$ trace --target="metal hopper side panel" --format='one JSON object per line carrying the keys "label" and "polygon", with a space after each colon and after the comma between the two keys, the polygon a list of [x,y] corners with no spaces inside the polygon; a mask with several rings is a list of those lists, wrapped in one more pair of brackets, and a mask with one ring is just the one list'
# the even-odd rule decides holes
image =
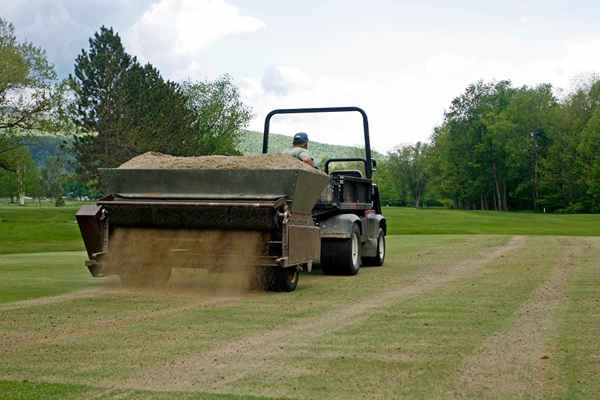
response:
{"label": "metal hopper side panel", "polygon": [[285,198],[269,200],[236,201],[230,200],[221,201],[213,200],[208,200],[149,198],[132,198],[112,195],[106,197],[97,203],[107,211],[112,227],[128,227],[178,229],[238,229],[267,230],[275,228],[277,224],[276,210],[281,209],[287,203]]}

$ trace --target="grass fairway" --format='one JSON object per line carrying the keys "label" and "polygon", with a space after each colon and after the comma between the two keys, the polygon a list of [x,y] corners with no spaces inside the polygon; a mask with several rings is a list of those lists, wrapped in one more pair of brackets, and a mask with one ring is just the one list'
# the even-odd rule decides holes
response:
{"label": "grass fairway", "polygon": [[[525,213],[506,213],[433,209],[418,210],[413,208],[387,208],[383,210],[388,222],[389,234],[500,234],[580,236],[600,236],[600,215],[556,215]],[[74,204],[66,207],[58,208],[50,206],[38,207],[34,206],[20,207],[13,205],[0,205],[0,254],[83,250],[83,245],[74,216],[80,204]]]}
{"label": "grass fairway", "polygon": [[385,208],[384,213],[389,222],[390,234],[510,234],[515,235],[600,236],[600,214],[548,214],[516,212],[470,211],[439,209]]}
{"label": "grass fairway", "polygon": [[216,400],[281,398],[300,399],[351,399],[374,398],[436,399],[600,399],[600,247],[599,216],[577,216],[485,213],[439,210],[385,209],[390,231],[387,262],[383,268],[363,268],[357,277],[334,277],[303,273],[298,291],[285,294],[215,290],[207,273],[176,271],[169,288],[162,291],[134,291],[122,289],[115,280],[93,280],[82,265],[85,257],[73,218],[76,208],[24,208],[1,206],[0,211],[0,399],[204,399]]}
{"label": "grass fairway", "polygon": [[24,207],[2,204],[0,208],[0,254],[83,250],[83,246],[75,219],[75,214],[80,205],[76,204],[58,208],[51,206],[36,207],[32,205]]}
{"label": "grass fairway", "polygon": [[0,305],[4,303],[57,295],[93,286],[94,282],[83,265],[85,258],[84,252],[49,252],[51,253],[0,254]]}
{"label": "grass fairway", "polygon": [[[130,292],[110,284],[86,297],[66,297],[59,301],[0,304],[0,391],[2,398],[207,399],[263,398],[332,399],[376,398],[433,399],[596,398],[600,393],[596,377],[600,374],[597,301],[600,297],[600,276],[596,262],[600,256],[600,238],[433,235],[389,237],[390,258],[384,268],[364,268],[357,277],[330,277],[304,273],[299,290],[289,294],[211,292],[204,283],[206,275],[176,274],[169,290],[161,292]],[[73,273],[79,274],[82,267],[72,264]]]}

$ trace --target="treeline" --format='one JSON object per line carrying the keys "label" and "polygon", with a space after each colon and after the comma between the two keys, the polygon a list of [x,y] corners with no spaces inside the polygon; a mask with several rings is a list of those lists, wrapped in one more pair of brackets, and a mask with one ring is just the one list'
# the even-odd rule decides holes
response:
{"label": "treeline", "polygon": [[382,168],[380,183],[388,193],[386,200],[390,203],[416,205],[443,205],[454,208],[504,211],[515,210],[530,210],[550,212],[600,212],[600,79],[591,77],[562,99],[557,98],[550,84],[516,87],[508,81],[487,83],[478,82],[469,86],[464,93],[453,100],[441,125],[435,129],[429,144],[418,143],[390,153]]}
{"label": "treeline", "polygon": [[[58,78],[43,49],[31,43],[17,40],[14,25],[0,18],[0,196],[24,202],[26,195],[34,198],[51,197],[60,205],[63,195],[91,199],[99,195],[98,167],[115,167],[130,158],[146,151],[159,151],[176,155],[239,154],[241,138],[251,118],[251,110],[241,101],[238,89],[227,74],[214,81],[176,82],[164,79],[157,68],[127,53],[118,34],[111,28],[101,27],[74,61],[73,73],[66,79]],[[508,81],[474,83],[451,102],[441,125],[435,128],[430,142],[406,146],[379,158],[377,179],[384,204],[394,205],[431,206],[502,211],[529,210],[552,212],[600,212],[600,79],[591,77],[566,96],[558,98],[550,84],[516,87]],[[28,150],[45,132],[65,135],[61,153],[42,166],[36,165]]]}
{"label": "treeline", "polygon": [[[0,195],[24,202],[25,196],[56,198],[59,205],[64,194],[75,197],[96,197],[99,193],[98,167],[115,167],[134,156],[147,151],[158,151],[175,155],[238,154],[239,140],[252,116],[250,108],[241,101],[238,89],[227,74],[214,81],[174,82],[163,78],[159,70],[150,63],[142,63],[126,51],[118,34],[111,28],[102,27],[89,40],[89,49],[83,49],[74,61],[73,73],[65,80],[59,79],[43,50],[31,43],[17,40],[14,25],[0,18]],[[59,133],[65,137],[60,156],[52,158],[41,168],[33,162],[29,149],[44,133]]]}

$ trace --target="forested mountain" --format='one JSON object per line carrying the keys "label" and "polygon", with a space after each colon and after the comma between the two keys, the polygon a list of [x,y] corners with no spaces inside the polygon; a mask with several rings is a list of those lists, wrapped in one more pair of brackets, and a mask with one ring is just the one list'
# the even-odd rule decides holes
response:
{"label": "forested mountain", "polygon": [[[29,141],[27,146],[31,153],[34,160],[39,167],[43,167],[49,157],[56,156],[67,157],[68,153],[61,148],[64,142],[68,143],[71,140],[62,136],[48,135],[39,135]],[[310,142],[310,153],[315,159],[319,163],[328,158],[338,158],[358,156],[363,156],[364,150],[355,147],[347,146],[326,144],[317,142]],[[240,141],[237,147],[239,152],[243,154],[258,154],[262,152],[262,140],[263,136],[261,132],[246,131],[239,136]],[[288,136],[279,134],[271,134],[269,151],[273,153],[282,151],[290,146],[292,138]],[[384,156],[376,153],[379,158]]]}
{"label": "forested mountain", "polygon": [[[334,158],[360,157],[364,157],[364,150],[357,147],[320,143],[311,141],[309,145],[309,152],[318,164],[321,164],[324,160]],[[240,142],[238,148],[241,153],[246,154],[257,154],[262,152],[263,132],[246,131],[240,137]],[[291,147],[292,137],[280,134],[275,134],[271,133],[269,137],[269,153],[275,153]],[[375,153],[374,157],[383,157],[381,154]]]}

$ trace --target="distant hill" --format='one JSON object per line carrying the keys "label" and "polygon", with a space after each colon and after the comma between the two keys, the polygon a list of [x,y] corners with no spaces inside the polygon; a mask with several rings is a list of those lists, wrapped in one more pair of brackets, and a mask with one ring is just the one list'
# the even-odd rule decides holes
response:
{"label": "distant hill", "polygon": [[[338,145],[327,144],[311,141],[309,145],[309,152],[318,164],[327,159],[334,158],[364,157],[364,150],[358,147]],[[239,149],[243,154],[257,154],[262,152],[263,135],[261,132],[247,131],[242,137]],[[275,153],[280,152],[290,147],[292,139],[290,136],[271,133],[269,141],[269,153]]]}
{"label": "distant hill", "polygon": [[[64,136],[42,135],[28,146],[34,160],[38,166],[43,167],[50,156],[64,155],[61,145],[67,140]],[[326,144],[317,142],[310,142],[309,149],[310,154],[319,165],[325,160],[331,158],[364,157],[364,150],[358,147]],[[239,147],[239,151],[244,154],[258,154],[262,152],[262,140],[263,136],[261,132],[246,131],[241,137],[241,141]],[[269,144],[269,153],[275,153],[279,152],[291,146],[291,137],[279,134],[271,134]],[[380,154],[374,152],[374,157],[381,158]]]}
{"label": "distant hill", "polygon": [[[49,157],[54,156],[64,155],[64,152],[62,148],[63,144],[67,144],[71,140],[69,137],[52,135],[50,134],[41,134],[34,137],[27,146],[28,147],[33,159],[39,167],[44,167]],[[69,160],[72,158],[68,157],[66,158]]]}

